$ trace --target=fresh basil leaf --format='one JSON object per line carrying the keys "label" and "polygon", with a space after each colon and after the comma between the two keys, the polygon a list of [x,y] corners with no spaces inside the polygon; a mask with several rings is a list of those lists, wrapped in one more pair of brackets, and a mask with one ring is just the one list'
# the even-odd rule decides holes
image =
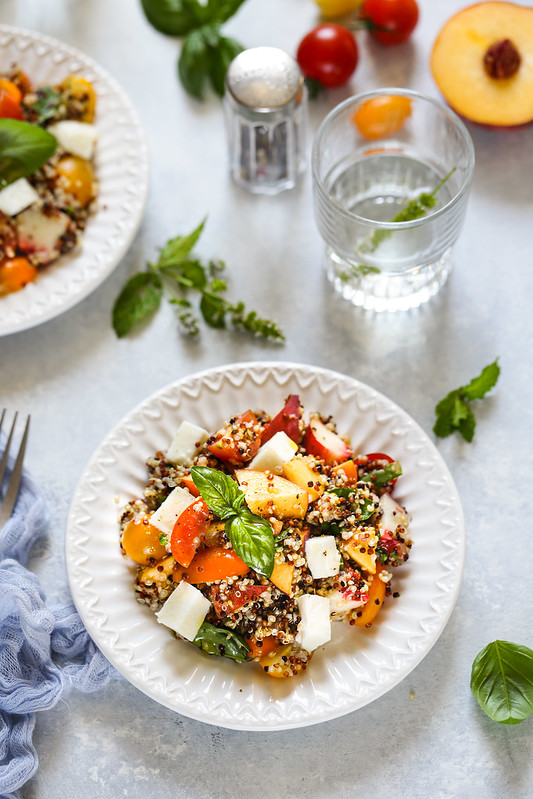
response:
{"label": "fresh basil leaf", "polygon": [[494,721],[505,724],[518,724],[533,714],[533,651],[528,647],[505,641],[495,640],[480,651],[473,662],[470,687],[475,698],[486,715]]}
{"label": "fresh basil leaf", "polygon": [[168,240],[161,250],[157,264],[157,268],[169,267],[182,264],[185,260],[197,242],[205,226],[206,218],[189,234],[184,236],[178,236]]}
{"label": "fresh basil leaf", "polygon": [[226,533],[237,555],[251,568],[258,573],[267,577],[271,576],[274,566],[275,545],[273,531],[269,522],[261,517],[254,514],[247,509],[243,509],[238,516],[230,517],[226,522]]}
{"label": "fresh basil leaf", "polygon": [[209,62],[209,76],[214,90],[219,96],[223,96],[225,91],[225,79],[228,67],[235,57],[244,49],[240,43],[234,39],[228,37],[224,37],[219,35],[217,44],[209,46],[208,52]]}
{"label": "fresh basil leaf", "polygon": [[474,435],[476,424],[475,416],[470,408],[466,405],[466,414],[465,412],[457,425],[458,430],[466,441],[471,442]]}
{"label": "fresh basil leaf", "polygon": [[8,185],[21,177],[25,177],[37,171],[53,154],[57,147],[57,141],[53,135],[37,125],[22,121],[10,119],[0,119],[0,188]]}
{"label": "fresh basil leaf", "polygon": [[245,1],[246,0],[208,0],[206,17],[212,22],[217,22],[222,23],[231,18]]}
{"label": "fresh basil leaf", "polygon": [[201,100],[203,96],[203,92],[206,80],[209,73],[209,59],[208,46],[202,29],[197,29],[190,32],[184,40],[178,61],[178,71],[179,77],[186,91],[197,99]]}
{"label": "fresh basil leaf", "polygon": [[32,109],[37,115],[36,124],[41,125],[54,118],[62,99],[62,94],[48,86],[37,90],[37,101],[32,105]]}
{"label": "fresh basil leaf", "polygon": [[[373,499],[362,495],[358,492],[356,488],[351,488],[346,486],[336,487],[337,488],[328,489],[328,493],[347,499],[351,498],[350,505],[358,522],[365,521],[377,510],[377,504]],[[342,532],[342,528],[338,528],[338,532]]]}
{"label": "fresh basil leaf", "polygon": [[161,32],[169,35],[180,36],[185,35],[198,26],[200,22],[198,15],[198,3],[190,0],[141,0],[141,5],[146,17],[152,26]]}
{"label": "fresh basil leaf", "polygon": [[500,375],[500,368],[498,364],[498,358],[493,363],[487,366],[482,370],[481,374],[472,380],[468,385],[461,388],[465,399],[470,400],[482,399],[488,391],[494,387]]}
{"label": "fresh basil leaf", "polygon": [[228,308],[226,301],[222,298],[208,293],[203,293],[200,303],[200,310],[205,321],[210,327],[217,329],[223,329],[226,325],[226,315]]}
{"label": "fresh basil leaf", "polygon": [[402,475],[402,469],[399,461],[395,461],[380,469],[374,470],[365,474],[361,477],[361,481],[371,483],[373,489],[380,488]]}
{"label": "fresh basil leaf", "polygon": [[160,277],[152,271],[144,271],[136,274],[128,280],[115,302],[112,313],[112,321],[114,330],[119,338],[123,337],[129,333],[133,326],[159,307],[163,291],[163,287]]}
{"label": "fresh basil leaf", "polygon": [[218,470],[202,466],[191,467],[191,477],[196,487],[210,510],[223,520],[227,519],[241,511],[244,503],[244,494],[237,483],[228,475]]}
{"label": "fresh basil leaf", "polygon": [[203,622],[192,642],[207,654],[227,657],[240,662],[248,660],[249,647],[244,638],[232,630],[225,628],[219,628],[207,622]]}

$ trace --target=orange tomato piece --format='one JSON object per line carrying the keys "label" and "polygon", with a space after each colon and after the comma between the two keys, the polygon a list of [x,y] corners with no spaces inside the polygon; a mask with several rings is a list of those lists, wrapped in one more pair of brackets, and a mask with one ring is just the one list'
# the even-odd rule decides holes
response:
{"label": "orange tomato piece", "polygon": [[22,109],[19,102],[14,99],[11,94],[4,89],[0,88],[0,118],[7,118],[21,120],[23,119]]}
{"label": "orange tomato piece", "polygon": [[181,566],[188,567],[193,559],[213,518],[212,514],[202,498],[198,498],[195,502],[189,505],[179,516],[174,526],[170,540],[171,552],[175,559]]}
{"label": "orange tomato piece", "polygon": [[411,100],[407,97],[399,95],[384,95],[379,97],[371,98],[363,102],[357,109],[352,118],[361,135],[370,140],[376,140],[397,132],[401,129],[411,113]]}
{"label": "orange tomato piece", "polygon": [[69,155],[60,159],[57,165],[57,171],[59,175],[57,182],[60,187],[66,192],[73,195],[80,203],[82,206],[86,206],[95,196],[94,174],[92,166],[89,161],[80,157]]}
{"label": "orange tomato piece", "polygon": [[0,296],[18,291],[25,287],[28,283],[34,281],[37,275],[37,268],[30,263],[25,257],[17,257],[5,260],[0,266]]}
{"label": "orange tomato piece", "polygon": [[253,635],[245,638],[250,650],[249,655],[250,659],[265,657],[276,649],[279,645],[278,639],[273,636],[268,636],[260,640],[259,640]]}
{"label": "orange tomato piece", "polygon": [[169,555],[166,549],[160,542],[160,530],[151,525],[148,518],[143,518],[139,519],[132,519],[125,527],[122,534],[122,546],[126,554],[135,562],[141,565],[149,565],[160,561]]}
{"label": "orange tomato piece", "polygon": [[373,621],[382,607],[384,601],[386,589],[386,583],[379,578],[379,574],[384,568],[382,564],[378,562],[376,566],[376,572],[374,576],[368,592],[368,599],[362,611],[361,616],[355,617],[355,625],[360,626],[365,626]]}
{"label": "orange tomato piece", "polygon": [[231,421],[217,433],[215,438],[207,447],[212,454],[221,460],[233,465],[240,465],[252,459],[257,452],[261,444],[261,434],[257,418],[252,411],[248,410]]}
{"label": "orange tomato piece", "polygon": [[350,459],[340,464],[339,464],[333,468],[333,472],[338,473],[342,472],[345,476],[347,481],[350,482],[357,483],[358,479],[358,471],[357,466],[353,459]]}
{"label": "orange tomato piece", "polygon": [[187,567],[177,566],[172,573],[174,582],[186,581],[192,584],[209,583],[231,577],[244,576],[250,569],[233,550],[220,547],[214,547],[199,550]]}
{"label": "orange tomato piece", "polygon": [[187,476],[182,477],[181,482],[182,486],[188,489],[191,494],[196,497],[200,496],[200,493],[196,487],[190,475],[185,475]]}
{"label": "orange tomato piece", "polygon": [[5,78],[0,78],[0,90],[5,92],[18,104],[20,104],[22,97],[22,93],[18,86],[12,81]]}

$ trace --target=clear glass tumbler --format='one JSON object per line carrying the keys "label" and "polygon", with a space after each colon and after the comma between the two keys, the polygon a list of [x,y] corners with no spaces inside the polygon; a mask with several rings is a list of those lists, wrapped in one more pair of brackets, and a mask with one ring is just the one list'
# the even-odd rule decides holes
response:
{"label": "clear glass tumbler", "polygon": [[410,90],[387,88],[349,98],[331,111],[321,124],[313,145],[312,162],[315,217],[319,231],[326,244],[326,271],[336,290],[355,305],[377,311],[396,311],[416,307],[437,293],[445,282],[452,266],[452,249],[462,226],[474,164],[474,148],[468,131],[456,114],[436,100]]}

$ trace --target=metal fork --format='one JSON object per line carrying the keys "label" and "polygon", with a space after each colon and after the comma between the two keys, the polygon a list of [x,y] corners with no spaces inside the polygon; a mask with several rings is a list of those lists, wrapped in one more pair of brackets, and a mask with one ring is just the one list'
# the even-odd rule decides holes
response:
{"label": "metal fork", "polygon": [[[18,494],[21,480],[23,463],[28,436],[30,423],[30,417],[28,414],[22,438],[20,442],[14,465],[8,481],[4,496],[2,497],[2,487],[6,470],[8,458],[14,435],[18,412],[15,413],[8,436],[6,444],[0,463],[0,528],[8,521],[13,511]],[[0,435],[7,412],[4,408],[0,417]]]}

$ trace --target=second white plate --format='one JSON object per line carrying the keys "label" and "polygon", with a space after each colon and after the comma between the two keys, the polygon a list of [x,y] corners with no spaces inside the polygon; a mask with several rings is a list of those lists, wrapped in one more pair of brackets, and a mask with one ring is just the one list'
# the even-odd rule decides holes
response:
{"label": "second white plate", "polygon": [[30,328],[57,316],[72,307],[98,287],[117,265],[128,249],[141,222],[148,191],[148,155],[138,116],[127,96],[113,78],[90,58],[71,46],[36,32],[0,25],[0,69],[7,69],[15,62],[37,86],[58,83],[71,73],[81,75],[93,83],[97,98],[97,113],[95,121],[99,136],[95,158],[96,175],[99,183],[98,212],[88,220],[79,249],[63,256],[40,273],[36,281],[23,289],[0,299],[0,336]]}
{"label": "second white plate", "polygon": [[[244,363],[212,370],[188,377],[154,394],[125,417],[95,452],[76,490],[70,510],[66,542],[67,567],[72,596],[90,635],[108,658],[128,680],[159,703],[192,718],[224,727],[252,730],[286,729],[322,722],[358,709],[388,691],[411,672],[437,641],[453,609],[461,581],[464,558],[464,524],[460,500],[449,472],[432,442],[410,416],[383,395],[350,377],[310,366],[286,363]],[[393,587],[401,596],[388,599],[375,624],[369,630],[336,623],[332,643],[316,651],[307,672],[293,679],[279,680],[266,677],[255,664],[236,664],[224,658],[208,657],[189,644],[175,640],[148,608],[136,602],[133,586],[135,567],[121,556],[117,518],[123,503],[140,494],[147,480],[146,459],[159,449],[165,449],[180,422],[185,419],[213,431],[231,416],[250,407],[277,413],[288,393],[299,393],[305,409],[333,415],[341,434],[349,436],[356,452],[386,451],[402,462],[403,474],[394,493],[412,515],[411,533],[415,543],[408,563],[395,571]]]}

